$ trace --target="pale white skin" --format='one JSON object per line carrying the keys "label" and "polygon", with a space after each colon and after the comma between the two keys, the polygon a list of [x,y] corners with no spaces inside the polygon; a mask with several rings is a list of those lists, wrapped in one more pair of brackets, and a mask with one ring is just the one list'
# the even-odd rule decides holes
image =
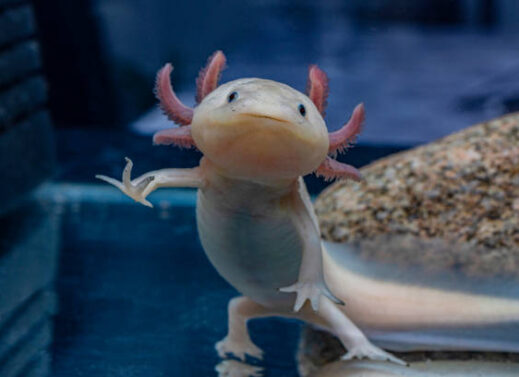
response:
{"label": "pale white skin", "polygon": [[[154,190],[161,187],[198,187],[197,220],[199,235],[206,254],[222,277],[244,295],[229,302],[229,333],[216,347],[221,358],[230,353],[244,360],[246,354],[261,359],[262,351],[251,342],[246,325],[248,319],[271,316],[283,316],[297,318],[327,329],[337,336],[348,351],[343,358],[368,358],[406,364],[399,359],[372,344],[338,306],[341,301],[334,296],[325,283],[323,269],[323,251],[319,228],[307,190],[301,177],[316,170],[326,157],[329,146],[327,128],[320,113],[308,97],[286,85],[272,81],[252,78],[233,81],[222,85],[208,95],[195,109],[191,125],[193,139],[204,155],[199,167],[191,169],[167,169],[150,172],[130,181],[131,161],[127,161],[122,182],[103,176],[98,177],[116,186],[133,199],[145,205],[152,206],[145,198]],[[303,116],[299,110],[301,103],[307,112]],[[235,99],[228,101],[231,93],[238,93]]]}

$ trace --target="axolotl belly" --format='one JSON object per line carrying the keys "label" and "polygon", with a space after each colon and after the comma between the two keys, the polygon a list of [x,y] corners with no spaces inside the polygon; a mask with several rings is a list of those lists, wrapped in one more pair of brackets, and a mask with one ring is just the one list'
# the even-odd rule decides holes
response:
{"label": "axolotl belly", "polygon": [[[265,306],[290,311],[294,304],[294,295],[280,292],[279,288],[288,286],[297,280],[302,254],[303,242],[297,228],[291,218],[288,200],[283,200],[283,193],[274,188],[269,189],[257,184],[219,177],[208,181],[207,186],[198,191],[197,210],[197,223],[201,242],[208,257],[219,273],[242,294]],[[291,195],[288,191],[284,195]]]}

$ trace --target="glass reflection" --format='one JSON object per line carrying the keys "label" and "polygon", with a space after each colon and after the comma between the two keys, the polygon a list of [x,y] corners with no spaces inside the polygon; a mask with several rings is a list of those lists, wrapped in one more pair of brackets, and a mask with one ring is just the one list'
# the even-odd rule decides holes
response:
{"label": "glass reflection", "polygon": [[3,215],[0,219],[0,377],[21,376],[47,376],[50,371],[50,348],[53,337],[53,317],[58,307],[53,283],[57,269],[58,251],[58,217],[47,211],[33,199],[15,210]]}

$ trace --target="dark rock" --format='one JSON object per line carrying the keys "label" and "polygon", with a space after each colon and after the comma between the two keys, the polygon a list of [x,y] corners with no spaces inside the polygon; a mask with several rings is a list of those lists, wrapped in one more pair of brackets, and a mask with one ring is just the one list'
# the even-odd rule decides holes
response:
{"label": "dark rock", "polygon": [[32,73],[41,67],[38,44],[34,41],[27,41],[2,52],[0,55],[0,86],[4,86],[11,83],[19,80],[25,76]]}
{"label": "dark rock", "polygon": [[54,165],[54,149],[53,132],[50,119],[47,112],[42,111],[32,115],[23,121],[0,135],[0,171],[4,184],[0,186],[0,195],[3,199],[0,205],[0,214],[15,206],[20,199],[43,180],[51,175]]}
{"label": "dark rock", "polygon": [[14,123],[24,116],[36,110],[46,102],[47,96],[47,87],[43,77],[37,76],[28,79],[4,92],[0,94],[0,132],[1,132],[14,126]]}
{"label": "dark rock", "polygon": [[5,8],[13,6],[22,4],[30,2],[27,0],[0,0],[0,8]]}
{"label": "dark rock", "polygon": [[4,47],[4,46],[28,37],[34,34],[35,30],[35,24],[32,10],[30,6],[23,6],[7,10],[0,14],[0,47]]}

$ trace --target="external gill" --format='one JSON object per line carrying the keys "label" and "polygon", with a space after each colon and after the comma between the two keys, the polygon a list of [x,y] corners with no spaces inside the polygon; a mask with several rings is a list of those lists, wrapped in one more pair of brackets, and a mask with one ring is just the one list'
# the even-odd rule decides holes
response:
{"label": "external gill", "polygon": [[[355,142],[357,136],[361,131],[365,116],[364,104],[357,105],[349,121],[338,130],[329,134],[329,153],[333,156],[346,150],[351,144]],[[309,69],[307,91],[308,96],[312,101],[324,117],[329,90],[328,81],[329,81],[325,73],[315,65],[311,65]],[[340,162],[331,157],[327,157],[316,170],[315,175],[322,176],[325,180],[342,179],[346,179],[361,180],[361,173],[354,167]]]}
{"label": "external gill", "polygon": [[[196,147],[195,143],[191,135],[191,129],[189,125],[193,117],[193,108],[187,106],[182,103],[176,95],[171,84],[170,76],[173,69],[172,65],[168,63],[157,73],[155,92],[160,104],[160,107],[170,120],[176,123],[180,126],[160,131],[154,135],[153,142],[160,145],[175,145],[184,148]],[[197,85],[197,90],[196,99],[198,103],[218,86],[219,77],[225,66],[226,59],[224,55],[221,51],[216,51],[209,59],[206,67],[201,70],[196,81]]]}

